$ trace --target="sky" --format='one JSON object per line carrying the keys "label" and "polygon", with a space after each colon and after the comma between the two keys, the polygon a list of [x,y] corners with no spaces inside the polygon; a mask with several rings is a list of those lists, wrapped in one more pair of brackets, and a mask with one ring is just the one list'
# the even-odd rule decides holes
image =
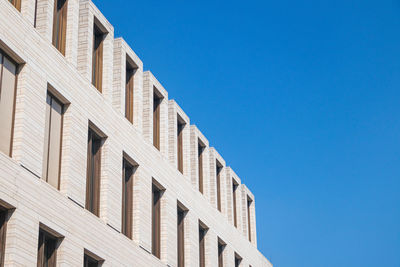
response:
{"label": "sky", "polygon": [[220,0],[186,1],[155,1],[93,0],[115,28],[115,36],[124,38],[144,63],[145,70],[151,70],[169,93],[169,98],[175,99],[194,123],[255,195],[257,224],[258,248],[276,267],[348,267],[369,266],[400,267],[400,0],[342,0],[326,1],[270,0],[224,1]]}

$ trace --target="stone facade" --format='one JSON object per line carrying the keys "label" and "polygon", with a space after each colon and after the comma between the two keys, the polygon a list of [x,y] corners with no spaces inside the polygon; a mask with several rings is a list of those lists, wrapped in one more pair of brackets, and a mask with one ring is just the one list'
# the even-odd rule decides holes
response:
{"label": "stone facade", "polygon": [[[13,208],[7,224],[4,266],[36,266],[39,226],[51,229],[64,237],[57,251],[57,266],[83,266],[84,251],[88,250],[105,260],[102,266],[177,266],[177,202],[188,210],[185,219],[185,266],[199,266],[199,221],[208,227],[205,241],[206,257],[206,267],[218,266],[218,238],[226,243],[224,251],[224,266],[235,267],[235,253],[243,258],[239,266],[267,267],[272,265],[257,249],[255,209],[254,196],[214,148],[209,147],[209,142],[195,125],[190,125],[189,118],[174,100],[168,99],[168,93],[150,71],[144,71],[142,61],[122,38],[114,39],[114,28],[90,0],[68,0],[65,57],[52,44],[52,35],[54,0],[27,0],[22,0],[20,12],[7,0],[0,0],[0,49],[18,63],[20,69],[17,79],[14,125],[11,157],[0,152],[0,205]],[[42,180],[45,130],[46,95],[49,90],[64,101],[67,107],[63,118],[61,170],[59,190]],[[94,126],[107,136],[102,149],[101,160],[100,208],[98,217],[85,209],[88,126]],[[127,155],[137,163],[138,167],[134,175],[133,196],[133,236],[132,240],[121,234],[122,165],[123,155]],[[103,61],[103,88],[101,93],[91,84],[93,35],[93,24],[96,20],[107,34],[104,40]],[[152,243],[151,232],[151,187],[155,180],[164,190],[161,200],[161,255],[159,259],[151,254]],[[135,67],[133,102],[133,124],[125,118],[125,74],[126,62]],[[160,108],[160,151],[153,146],[153,90],[163,97]],[[177,168],[177,119],[184,121],[183,140],[183,174]],[[198,139],[204,145],[203,158],[204,193],[199,193],[198,160]],[[217,210],[216,161],[223,166],[220,175],[221,212]],[[239,185],[236,191],[237,227],[233,224],[232,178]],[[250,215],[251,243],[248,235]],[[248,209],[248,198],[252,203]]]}

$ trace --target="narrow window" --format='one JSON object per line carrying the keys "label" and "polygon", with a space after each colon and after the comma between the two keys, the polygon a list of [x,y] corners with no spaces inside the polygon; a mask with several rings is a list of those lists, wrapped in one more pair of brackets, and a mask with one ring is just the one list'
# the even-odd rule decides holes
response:
{"label": "narrow window", "polygon": [[8,218],[9,210],[3,207],[0,207],[0,266],[4,266],[5,247],[6,243],[6,239],[7,223]]}
{"label": "narrow window", "polygon": [[92,66],[92,83],[101,93],[102,91],[102,86],[103,64],[103,41],[106,35],[96,24],[94,24],[93,37],[93,45]]}
{"label": "narrow window", "polygon": [[133,108],[134,94],[133,96],[134,90],[134,79],[135,69],[127,60],[126,63],[126,78],[125,99],[125,116],[132,124],[133,120]]}
{"label": "narrow window", "polygon": [[185,211],[181,208],[178,205],[177,210],[177,240],[178,260],[178,267],[184,267],[185,265],[185,260],[184,253],[185,255],[184,248],[184,225]]}
{"label": "narrow window", "polygon": [[182,174],[183,172],[183,130],[185,126],[185,124],[182,119],[178,116],[177,125],[177,147],[178,165],[178,169]]}
{"label": "narrow window", "polygon": [[241,261],[242,263],[242,258],[236,253],[235,254],[235,267],[240,267]]}
{"label": "narrow window", "polygon": [[48,92],[46,101],[45,128],[44,154],[43,159],[43,173],[42,177],[46,182],[59,189],[60,168],[61,162],[62,131],[63,125],[63,119],[64,107],[62,103],[51,94]]}
{"label": "narrow window", "polygon": [[203,174],[203,151],[205,150],[205,146],[202,144],[200,140],[198,140],[198,168],[199,190],[202,194],[203,192],[203,179],[204,181]]}
{"label": "narrow window", "polygon": [[216,174],[217,192],[217,207],[220,212],[221,210],[221,172],[223,168],[223,167],[217,160],[216,162]]}
{"label": "narrow window", "polygon": [[101,163],[101,156],[102,138],[93,130],[89,128],[88,137],[88,144],[87,167],[87,171],[86,194],[86,208],[91,212],[97,216],[99,216],[100,185]]}
{"label": "narrow window", "polygon": [[0,150],[7,155],[11,156],[12,152],[12,145],[14,120],[15,106],[17,74],[17,65],[9,58],[0,51],[0,126]]}
{"label": "narrow window", "polygon": [[132,231],[133,209],[133,176],[137,167],[135,166],[125,159],[123,159],[123,178],[122,185],[123,183],[122,194],[122,233],[128,237],[128,238],[132,239]]}
{"label": "narrow window", "polygon": [[21,11],[21,0],[9,0],[9,2],[13,5],[14,5],[15,8],[19,11]]}
{"label": "narrow window", "polygon": [[34,13],[35,11],[34,16],[34,26],[36,29],[37,23],[37,19],[38,5],[38,0],[35,0],[35,9]]}
{"label": "narrow window", "polygon": [[89,251],[85,249],[84,254],[84,267],[97,267],[101,266],[104,261],[104,260],[95,255]]}
{"label": "narrow window", "polygon": [[248,227],[248,237],[250,242],[252,241],[251,220],[251,207],[252,201],[248,196],[247,201],[247,211]]}
{"label": "narrow window", "polygon": [[238,184],[233,178],[232,181],[232,194],[233,206],[233,210],[234,226],[237,227],[237,199],[236,195],[238,186]]}
{"label": "narrow window", "polygon": [[225,245],[219,238],[218,243],[218,267],[222,267],[224,266],[223,255],[224,257],[223,253],[224,254]]}
{"label": "narrow window", "polygon": [[199,259],[200,267],[205,267],[205,240],[206,232],[207,230],[201,225],[199,225]]}
{"label": "narrow window", "polygon": [[162,99],[157,93],[154,93],[153,96],[153,144],[159,151],[160,149],[160,111]]}
{"label": "narrow window", "polygon": [[45,231],[41,229],[39,231],[38,253],[37,262],[37,266],[40,267],[54,267],[56,266],[57,256],[57,250],[58,244],[60,239]]}
{"label": "narrow window", "polygon": [[67,16],[67,12],[68,0],[55,0],[54,6],[53,25],[53,35],[52,42],[55,47],[64,55],[65,55],[66,42],[66,38]]}
{"label": "narrow window", "polygon": [[153,184],[152,187],[152,254],[157,257],[160,258],[161,246],[161,239],[161,196],[162,192],[161,191],[157,186]]}

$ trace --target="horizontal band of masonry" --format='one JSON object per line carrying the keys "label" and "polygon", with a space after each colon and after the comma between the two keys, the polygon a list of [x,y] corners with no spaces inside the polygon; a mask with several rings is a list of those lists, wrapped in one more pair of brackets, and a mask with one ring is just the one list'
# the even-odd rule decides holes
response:
{"label": "horizontal band of masonry", "polygon": [[273,266],[257,249],[255,205],[255,197],[208,141],[175,101],[168,98],[168,93],[150,71],[144,71],[142,61],[122,38],[114,38],[114,28],[90,0],[0,0],[0,266],[153,266],[228,266]]}

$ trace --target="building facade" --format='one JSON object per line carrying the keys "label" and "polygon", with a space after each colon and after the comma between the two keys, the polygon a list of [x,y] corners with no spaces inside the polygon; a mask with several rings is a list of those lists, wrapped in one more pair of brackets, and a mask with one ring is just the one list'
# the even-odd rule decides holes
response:
{"label": "building facade", "polygon": [[133,266],[256,267],[273,266],[257,249],[255,199],[251,192],[208,141],[174,100],[169,99],[168,93],[150,71],[143,71],[143,62],[122,38],[114,38],[114,28],[90,0],[0,0],[0,266]]}

